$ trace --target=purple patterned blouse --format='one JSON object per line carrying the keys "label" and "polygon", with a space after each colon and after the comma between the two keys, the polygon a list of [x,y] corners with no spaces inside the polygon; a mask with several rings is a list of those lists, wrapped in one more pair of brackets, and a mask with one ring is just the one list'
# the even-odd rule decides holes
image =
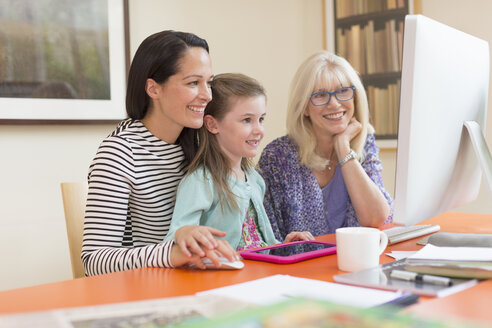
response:
{"label": "purple patterned blouse", "polygon": [[[358,220],[344,183],[343,178],[339,169],[328,185],[321,189],[310,169],[300,163],[296,144],[286,135],[273,141],[264,148],[258,164],[258,170],[266,182],[267,189],[264,200],[264,205],[277,240],[284,240],[286,235],[293,231],[309,231],[315,236],[334,233],[337,228],[349,226],[359,226]],[[393,213],[393,200],[384,188],[381,176],[382,167],[379,157],[379,150],[376,144],[374,135],[369,134],[364,147],[364,160],[362,167],[368,175],[377,185],[387,200],[391,210],[386,222],[391,222]],[[340,202],[344,202],[345,206],[340,206]]]}

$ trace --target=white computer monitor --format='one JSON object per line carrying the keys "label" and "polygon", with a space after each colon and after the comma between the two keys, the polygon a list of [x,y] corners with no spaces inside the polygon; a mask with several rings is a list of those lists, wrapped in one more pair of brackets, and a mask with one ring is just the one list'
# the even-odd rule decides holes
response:
{"label": "white computer monitor", "polygon": [[[398,137],[394,213],[394,222],[406,225],[412,225],[474,200],[478,195],[481,179],[481,164],[490,166],[486,177],[492,181],[491,173],[492,161],[487,148],[479,149],[486,160],[478,161],[469,132],[464,127],[464,121],[476,121],[480,128],[476,137],[483,147],[489,84],[489,46],[487,42],[421,15],[408,15],[405,20]],[[492,182],[489,186],[492,193]]]}

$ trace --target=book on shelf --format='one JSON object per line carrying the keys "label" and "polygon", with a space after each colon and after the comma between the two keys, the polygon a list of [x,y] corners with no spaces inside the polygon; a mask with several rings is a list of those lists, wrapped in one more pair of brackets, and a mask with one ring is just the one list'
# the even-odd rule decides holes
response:
{"label": "book on shelf", "polygon": [[395,83],[390,83],[385,87],[378,87],[371,85],[367,85],[367,92],[371,117],[371,121],[378,135],[393,135],[397,133],[398,115],[399,100],[400,80]]}
{"label": "book on shelf", "polygon": [[396,23],[395,19],[392,19],[387,22],[386,22],[389,35],[389,40],[388,44],[389,44],[390,51],[389,55],[391,59],[391,70],[392,72],[396,72],[400,70],[400,66],[398,52],[399,45],[398,44],[398,37],[397,35],[398,33],[396,29]]}
{"label": "book on shelf", "polygon": [[382,0],[378,1],[356,0],[336,0],[336,17],[339,19],[351,16],[360,15],[377,12],[388,11],[400,9],[405,8],[405,0]]}
{"label": "book on shelf", "polygon": [[395,115],[398,110],[398,106],[396,97],[397,93],[397,90],[395,90],[396,84],[389,84],[388,87],[388,98],[389,96],[388,104],[389,102],[388,108],[388,134],[396,134],[396,132],[394,128],[394,122],[396,122]]}
{"label": "book on shelf", "polygon": [[347,55],[349,61],[357,71],[362,72],[364,71],[361,65],[361,59],[362,53],[361,48],[361,44],[360,25],[355,24],[351,26],[350,33],[350,39],[348,40],[350,43],[350,48],[349,46],[350,51]]}
{"label": "book on shelf", "polygon": [[343,57],[344,56],[342,55],[347,53],[345,37],[344,30],[340,28],[336,29],[337,50],[337,54],[338,54]]}
{"label": "book on shelf", "polygon": [[387,0],[387,4],[386,9],[388,10],[392,10],[397,9],[397,1],[395,0]]}
{"label": "book on shelf", "polygon": [[376,73],[382,73],[386,71],[387,56],[386,53],[386,39],[385,37],[386,33],[384,29],[379,29],[374,31],[374,45],[376,56],[375,61]]}
{"label": "book on shelf", "polygon": [[397,135],[399,99],[399,87],[402,64],[404,17],[409,12],[407,0],[377,0],[373,1],[361,0],[335,0],[335,27],[336,49],[337,55],[346,58],[362,78],[367,93],[371,115],[371,121],[376,131],[376,136],[393,138]]}
{"label": "book on shelf", "polygon": [[354,24],[349,27],[336,29],[337,47],[337,54],[347,59],[358,72],[363,75],[369,74],[393,72],[399,72],[401,65],[400,54],[403,40],[399,30],[396,28],[401,26],[394,18],[385,22],[382,28],[375,29],[375,24],[373,19],[364,24]]}
{"label": "book on shelf", "polygon": [[423,274],[429,274],[461,278],[492,279],[492,247],[439,247],[428,243],[424,248],[407,259],[405,268],[406,270]]}
{"label": "book on shelf", "polygon": [[375,61],[376,56],[374,40],[374,21],[370,20],[364,28],[365,47],[366,73],[368,74],[372,74],[376,73],[376,66]]}
{"label": "book on shelf", "polygon": [[403,37],[404,25],[404,21],[402,20],[401,19],[398,23],[397,41],[398,49],[399,69],[400,70],[402,69],[403,49]]}

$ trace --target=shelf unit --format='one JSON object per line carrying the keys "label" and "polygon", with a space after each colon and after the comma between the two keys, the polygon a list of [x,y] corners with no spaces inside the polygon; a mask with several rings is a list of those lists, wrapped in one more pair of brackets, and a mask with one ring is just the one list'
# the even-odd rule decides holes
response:
{"label": "shelf unit", "polygon": [[333,38],[334,42],[326,44],[328,49],[347,59],[359,73],[367,92],[372,124],[375,128],[377,140],[396,140],[397,137],[401,67],[404,21],[406,15],[415,12],[414,8],[421,5],[419,1],[403,0],[332,0],[325,1],[326,29],[326,40]]}

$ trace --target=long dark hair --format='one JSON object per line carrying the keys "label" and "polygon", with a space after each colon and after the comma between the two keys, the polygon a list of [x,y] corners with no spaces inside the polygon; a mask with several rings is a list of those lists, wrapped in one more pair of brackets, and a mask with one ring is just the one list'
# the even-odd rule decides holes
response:
{"label": "long dark hair", "polygon": [[[178,72],[179,68],[179,61],[184,55],[187,50],[192,47],[200,47],[209,52],[209,48],[207,42],[203,39],[191,33],[168,30],[153,34],[146,38],[140,45],[136,52],[131,64],[129,72],[126,99],[126,107],[127,113],[130,118],[140,120],[144,118],[148,110],[150,99],[146,92],[145,87],[147,79],[150,78],[160,84],[166,82],[170,77]],[[182,147],[184,151],[186,159],[190,162],[196,153],[198,146],[197,130],[185,127],[182,131],[177,141]]]}
{"label": "long dark hair", "polygon": [[[196,156],[189,166],[189,173],[193,172],[202,165],[210,172],[218,195],[221,206],[225,205],[231,209],[238,209],[236,197],[229,186],[229,175],[232,169],[227,155],[223,152],[215,135],[209,132],[204,124],[199,130],[200,145]],[[246,75],[235,73],[216,74],[212,83],[212,99],[208,104],[205,110],[205,115],[210,115],[220,122],[232,108],[231,103],[234,100],[240,98],[248,98],[262,96],[266,97],[264,89],[258,81]],[[254,167],[251,159],[243,157],[241,161],[241,167],[244,172]]]}

